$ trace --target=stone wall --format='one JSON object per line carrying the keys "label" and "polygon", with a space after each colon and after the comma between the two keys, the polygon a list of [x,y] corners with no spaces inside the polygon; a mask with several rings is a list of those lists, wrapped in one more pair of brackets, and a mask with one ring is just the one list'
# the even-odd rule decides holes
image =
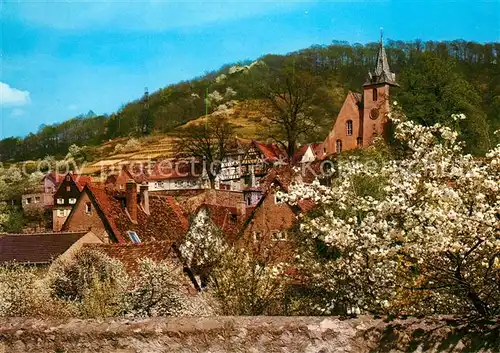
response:
{"label": "stone wall", "polygon": [[499,321],[483,323],[478,326],[464,326],[458,319],[445,317],[399,320],[389,322],[369,317],[342,320],[338,318],[314,317],[219,317],[215,318],[159,318],[137,321],[122,319],[110,320],[55,320],[45,321],[37,319],[0,319],[0,353],[56,353],[84,353],[88,352],[119,353],[204,352],[299,352],[304,353],[353,352],[357,353],[374,352],[500,352]]}

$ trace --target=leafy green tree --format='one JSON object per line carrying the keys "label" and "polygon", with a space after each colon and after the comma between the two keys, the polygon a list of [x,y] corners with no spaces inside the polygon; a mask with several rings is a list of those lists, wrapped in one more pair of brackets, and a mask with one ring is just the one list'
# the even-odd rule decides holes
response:
{"label": "leafy green tree", "polygon": [[464,113],[468,118],[460,123],[460,130],[463,140],[467,142],[468,151],[478,154],[482,154],[490,148],[489,129],[485,114],[480,108],[481,98],[473,86],[461,75],[456,72],[456,64],[454,59],[450,58],[443,59],[432,53],[427,52],[415,56],[414,61],[403,70],[399,78],[399,83],[403,88],[397,92],[397,99],[402,105],[408,117],[426,126],[438,123],[449,126],[454,124],[451,118],[451,114]]}

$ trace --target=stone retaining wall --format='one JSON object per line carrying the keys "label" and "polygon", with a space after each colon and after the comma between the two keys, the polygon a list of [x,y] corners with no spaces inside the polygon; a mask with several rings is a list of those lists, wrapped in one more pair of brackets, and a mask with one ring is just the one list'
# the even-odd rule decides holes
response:
{"label": "stone retaining wall", "polygon": [[142,320],[111,319],[105,320],[72,320],[0,319],[0,353],[84,353],[88,352],[119,353],[202,352],[299,352],[304,353],[353,352],[357,353],[380,352],[500,352],[499,321],[483,323],[479,327],[464,326],[459,319],[448,317],[388,321],[366,317],[343,320],[335,317],[227,317],[205,318],[158,318]]}

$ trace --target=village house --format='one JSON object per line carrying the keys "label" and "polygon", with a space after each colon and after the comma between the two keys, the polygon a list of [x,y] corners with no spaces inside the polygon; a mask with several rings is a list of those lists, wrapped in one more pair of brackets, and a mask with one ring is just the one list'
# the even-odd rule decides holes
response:
{"label": "village house", "polygon": [[349,92],[339,113],[335,122],[332,130],[324,142],[324,153],[327,155],[337,154],[347,150],[364,147],[371,145],[377,136],[387,138],[389,124],[388,115],[390,108],[389,99],[390,87],[396,87],[400,86],[396,82],[395,74],[391,72],[383,42],[381,37],[379,51],[377,57],[377,62],[374,73],[369,72],[367,80],[363,87],[363,93]]}
{"label": "village house", "polygon": [[138,194],[136,183],[131,179],[126,185],[125,198],[118,197],[107,192],[104,188],[88,185],[84,188],[62,228],[65,231],[76,231],[91,230],[106,243],[120,243],[131,242],[136,243],[167,240],[175,240],[184,235],[189,226],[188,219],[182,208],[172,196],[156,195],[150,195],[147,184],[140,185]]}
{"label": "village house", "polygon": [[125,193],[126,185],[128,181],[133,180],[136,182],[139,192],[139,185],[143,183],[148,181],[148,176],[145,170],[145,166],[142,164],[135,164],[131,166],[123,165],[120,170],[119,173],[108,175],[105,182],[106,189],[111,192],[118,194]]}
{"label": "village house", "polygon": [[167,159],[159,161],[154,165],[150,174],[147,178],[150,192],[159,191],[192,190],[199,189],[203,189],[209,187],[209,182],[201,162],[193,158],[186,159]]}
{"label": "village house", "polygon": [[236,138],[234,146],[227,152],[221,162],[221,169],[219,174],[216,179],[216,187],[219,189],[226,190],[241,191],[242,187],[241,176],[242,175],[241,164],[251,141],[239,138]]}
{"label": "village house", "polygon": [[46,174],[38,185],[32,185],[28,193],[22,194],[22,205],[23,209],[32,208],[49,208],[53,207],[54,203],[54,194],[58,188],[65,175],[54,172],[51,172]]}
{"label": "village house", "polygon": [[241,163],[241,176],[244,187],[249,185],[252,172],[255,176],[257,184],[260,178],[264,177],[273,166],[282,166],[288,164],[288,158],[286,152],[275,143],[270,143],[268,144],[254,140],[250,144]]}
{"label": "village house", "polygon": [[[267,251],[266,255],[276,258],[283,258],[289,255],[294,248],[293,243],[289,241],[287,231],[293,228],[296,223],[297,215],[309,211],[314,205],[309,201],[301,201],[296,207],[286,204],[278,195],[279,191],[286,192],[293,182],[311,182],[315,178],[310,174],[304,178],[290,166],[269,169],[268,175],[261,179],[260,185],[256,185],[255,175],[251,172],[249,185],[241,192],[221,190],[208,190],[203,194],[186,201],[192,205],[196,205],[194,210],[190,210],[194,220],[206,218],[209,222],[204,225],[208,233],[210,229],[217,229],[223,236],[228,244],[244,247],[262,255]],[[198,225],[191,222],[190,230]]]}
{"label": "village house", "polygon": [[271,169],[267,175],[260,180],[259,187],[249,188],[245,196],[251,213],[247,215],[246,219],[239,232],[239,243],[263,255],[267,252],[266,257],[283,259],[287,257],[295,247],[289,236],[289,232],[295,225],[299,214],[309,212],[315,205],[309,200],[300,201],[297,206],[291,206],[280,197],[280,192],[288,192],[290,186],[295,183],[302,182],[310,183],[315,178],[311,175],[303,176],[289,166],[285,166]]}
{"label": "village house", "polygon": [[67,173],[59,184],[59,186],[53,195],[54,205],[52,209],[53,227],[53,231],[57,232],[61,230],[62,226],[70,213],[85,185],[91,184],[91,178],[87,176],[83,176],[70,173]]}
{"label": "village house", "polygon": [[323,143],[312,143],[310,144],[305,144],[299,147],[293,159],[293,164],[298,165],[306,163],[311,163],[320,160],[324,157]]}

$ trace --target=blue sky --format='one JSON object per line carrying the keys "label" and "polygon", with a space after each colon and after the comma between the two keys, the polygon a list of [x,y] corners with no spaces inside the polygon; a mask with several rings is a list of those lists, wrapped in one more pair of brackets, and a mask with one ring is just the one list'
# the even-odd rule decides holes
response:
{"label": "blue sky", "polygon": [[318,44],[327,44],[334,40],[364,43],[378,41],[380,27],[384,28],[386,38],[404,40],[420,39],[444,40],[461,39],[488,42],[500,40],[500,0],[487,2],[422,0],[418,1],[256,1],[250,2],[228,1],[215,2],[124,1],[74,1],[56,2],[0,0],[1,32],[0,51],[0,138],[13,135],[20,136],[36,131],[41,124],[51,124],[91,110],[99,114],[115,112],[123,104],[141,96],[146,86],[152,91],[178,81],[195,77],[229,63],[256,58],[267,53],[284,53]]}

